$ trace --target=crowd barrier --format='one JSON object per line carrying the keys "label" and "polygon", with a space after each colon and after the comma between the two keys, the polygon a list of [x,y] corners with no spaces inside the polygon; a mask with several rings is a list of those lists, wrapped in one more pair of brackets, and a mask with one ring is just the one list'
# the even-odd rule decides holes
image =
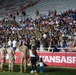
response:
{"label": "crowd barrier", "polygon": [[[51,52],[38,52],[39,57],[41,58],[42,56],[44,63],[48,66],[53,66],[66,67],[76,68],[76,53],[74,52],[53,52],[55,53]],[[15,62],[16,64],[20,64],[21,54],[20,52],[16,52],[15,55]],[[8,63],[8,58],[9,58],[8,54],[6,54],[6,63]],[[0,54],[0,63],[1,61],[1,52]]]}

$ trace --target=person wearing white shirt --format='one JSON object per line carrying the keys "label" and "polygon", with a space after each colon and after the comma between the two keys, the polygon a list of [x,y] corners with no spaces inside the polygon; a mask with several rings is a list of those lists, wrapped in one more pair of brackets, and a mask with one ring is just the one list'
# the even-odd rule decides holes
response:
{"label": "person wearing white shirt", "polygon": [[16,50],[17,44],[17,42],[14,38],[13,43],[13,49]]}
{"label": "person wearing white shirt", "polygon": [[30,57],[32,68],[31,73],[36,73],[36,51],[34,46],[32,46],[30,51],[29,54],[30,52]]}
{"label": "person wearing white shirt", "polygon": [[10,39],[8,41],[8,46],[6,47],[10,47],[12,43]]}

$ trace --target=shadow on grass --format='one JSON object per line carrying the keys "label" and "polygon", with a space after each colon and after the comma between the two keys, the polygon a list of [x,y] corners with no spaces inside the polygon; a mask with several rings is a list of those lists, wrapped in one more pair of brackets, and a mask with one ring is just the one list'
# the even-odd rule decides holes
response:
{"label": "shadow on grass", "polygon": [[45,67],[44,70],[44,72],[50,74],[51,73],[57,75],[76,75],[76,69],[69,68],[65,68],[53,67]]}
{"label": "shadow on grass", "polygon": [[[14,72],[20,72],[20,65],[14,65]],[[4,66],[3,70],[6,71],[8,71],[8,64],[4,65]],[[31,70],[31,67],[27,67],[27,72],[28,74]]]}
{"label": "shadow on grass", "polygon": [[[68,68],[64,68],[54,67],[50,67],[44,66],[44,75],[45,73],[49,75],[51,74],[54,75],[52,74],[57,75],[61,75],[59,74],[64,75],[75,75],[76,73],[76,69]],[[20,65],[14,65],[14,72],[20,72]],[[4,65],[4,70],[7,71],[8,71],[8,65],[6,65],[8,64]],[[27,67],[27,72],[28,74],[31,70],[31,66],[29,67]],[[39,73],[39,65],[37,68],[37,72]],[[41,75],[41,74],[40,73],[40,75]]]}

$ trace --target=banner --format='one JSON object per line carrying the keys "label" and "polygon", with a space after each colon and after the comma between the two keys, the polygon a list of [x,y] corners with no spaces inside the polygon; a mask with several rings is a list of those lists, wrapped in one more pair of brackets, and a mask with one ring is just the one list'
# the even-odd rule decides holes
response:
{"label": "banner", "polygon": [[53,52],[55,53],[47,52],[42,52],[37,54],[39,54],[39,57],[42,57],[44,62],[47,66],[55,66],[68,67],[76,68],[76,53],[70,52],[71,53],[65,52]]}
{"label": "banner", "polygon": [[[71,53],[65,52],[60,53],[62,52],[53,52],[55,53],[49,52],[38,52],[39,57],[41,58],[41,56],[44,62],[47,66],[55,66],[68,67],[76,68],[76,53],[70,52]],[[21,54],[20,52],[15,52],[15,62],[16,64],[20,64]],[[5,59],[6,59],[6,63],[8,63],[9,60],[8,59],[9,57],[7,53]],[[1,52],[0,54],[0,63],[1,61]]]}
{"label": "banner", "polygon": [[[15,57],[15,64],[20,64],[21,54],[21,52],[15,52],[14,59]],[[9,60],[8,52],[5,57],[6,64],[7,62],[8,64]],[[0,54],[0,63],[1,61],[1,52]]]}

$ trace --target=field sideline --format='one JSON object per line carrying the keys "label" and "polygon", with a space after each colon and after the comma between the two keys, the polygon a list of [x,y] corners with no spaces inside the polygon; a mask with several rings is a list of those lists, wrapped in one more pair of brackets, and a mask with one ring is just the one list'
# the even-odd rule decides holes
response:
{"label": "field sideline", "polygon": [[0,71],[0,75],[76,75],[76,68],[67,68],[53,67],[49,67],[45,66],[44,69],[44,73],[40,74],[39,71],[39,67],[37,67],[37,69],[38,73],[34,74],[32,74],[30,73],[31,69],[30,67],[27,68],[27,72],[26,73],[22,73],[18,72],[21,71],[19,69],[19,65],[15,65],[14,68],[15,66],[14,71],[15,72],[9,72],[8,69],[8,65],[5,65],[4,67],[4,71],[2,71],[4,72]]}

